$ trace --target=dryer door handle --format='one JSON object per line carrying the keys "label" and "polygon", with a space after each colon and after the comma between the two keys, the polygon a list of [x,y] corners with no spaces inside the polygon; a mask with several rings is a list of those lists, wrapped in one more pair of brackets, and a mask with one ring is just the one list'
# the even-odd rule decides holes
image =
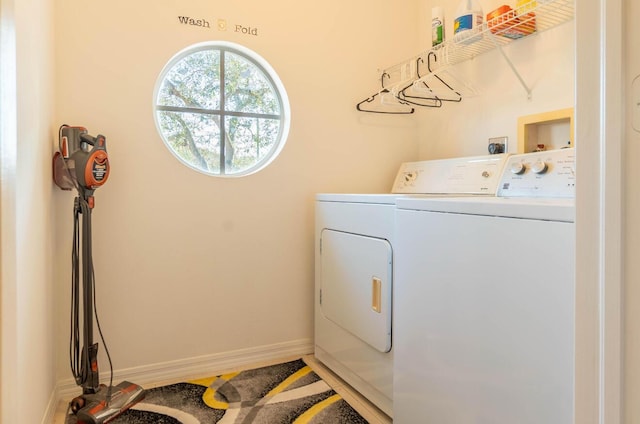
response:
{"label": "dryer door handle", "polygon": [[378,313],[381,313],[381,300],[382,280],[376,277],[372,277],[372,302],[371,306],[373,310]]}

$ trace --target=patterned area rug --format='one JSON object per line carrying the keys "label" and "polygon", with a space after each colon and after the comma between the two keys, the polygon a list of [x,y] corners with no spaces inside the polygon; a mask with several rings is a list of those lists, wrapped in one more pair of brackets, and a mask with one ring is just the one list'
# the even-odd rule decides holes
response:
{"label": "patterned area rug", "polygon": [[[224,424],[367,424],[366,420],[361,416],[339,395],[334,391],[300,359],[285,363],[155,388],[147,390],[146,397],[139,403],[110,422],[114,424],[195,424],[213,423]],[[75,417],[69,416],[66,424],[75,423]]]}

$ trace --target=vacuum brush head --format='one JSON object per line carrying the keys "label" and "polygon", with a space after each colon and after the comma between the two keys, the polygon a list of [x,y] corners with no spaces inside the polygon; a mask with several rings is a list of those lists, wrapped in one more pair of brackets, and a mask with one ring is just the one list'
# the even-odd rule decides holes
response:
{"label": "vacuum brush head", "polygon": [[140,386],[130,382],[124,381],[119,384],[111,388],[111,394],[107,386],[101,386],[99,390],[93,394],[86,394],[81,396],[84,400],[84,406],[76,412],[77,424],[103,424],[107,423],[131,407],[144,398],[145,394],[144,389]]}

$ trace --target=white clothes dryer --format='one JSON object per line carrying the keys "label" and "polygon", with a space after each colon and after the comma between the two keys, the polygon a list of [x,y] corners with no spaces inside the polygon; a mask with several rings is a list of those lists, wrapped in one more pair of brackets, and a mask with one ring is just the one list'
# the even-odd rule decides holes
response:
{"label": "white clothes dryer", "polygon": [[397,199],[417,194],[436,196],[454,195],[487,196],[495,195],[501,172],[508,155],[494,155],[407,163],[402,164],[392,187],[392,194],[318,194],[316,198],[315,305],[315,356],[344,380],[389,416],[393,416],[393,307],[395,247],[394,212]]}
{"label": "white clothes dryer", "polygon": [[570,424],[574,423],[575,258],[574,194],[575,190],[575,153],[573,149],[510,156],[495,198],[398,199],[396,216],[396,275],[394,295],[394,424],[432,423],[445,424]]}

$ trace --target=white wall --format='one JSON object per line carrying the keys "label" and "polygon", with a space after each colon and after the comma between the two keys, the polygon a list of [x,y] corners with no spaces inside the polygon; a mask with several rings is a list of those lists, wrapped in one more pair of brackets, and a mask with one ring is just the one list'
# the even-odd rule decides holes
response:
{"label": "white wall", "polygon": [[[640,422],[640,352],[640,334],[637,327],[640,322],[640,264],[637,259],[640,248],[640,224],[638,220],[640,213],[640,191],[637,186],[640,179],[640,171],[636,165],[637,159],[640,155],[640,133],[632,129],[632,111],[637,109],[638,99],[627,94],[625,106],[626,116],[623,168],[624,221],[624,294],[624,359],[624,423],[631,424]],[[637,41],[640,36],[640,30],[637,25],[637,20],[640,15],[640,4],[633,0],[624,1],[625,29],[624,51],[626,60],[626,71],[624,77],[625,94],[631,93],[631,83],[640,73],[640,55],[637,48]]]}
{"label": "white wall", "polygon": [[[381,0],[329,1],[317,4],[284,0],[227,2],[217,0],[92,2],[67,0],[56,3],[56,124],[82,125],[106,136],[112,168],[108,183],[97,191],[94,214],[94,258],[101,323],[117,370],[258,346],[312,338],[313,222],[314,193],[322,191],[387,192],[399,164],[417,156],[415,120],[364,114],[355,111],[355,104],[379,89],[377,69],[415,53],[417,46],[417,1],[405,2],[401,9]],[[228,40],[246,45],[267,59],[279,75],[288,92],[292,109],[291,135],[280,156],[265,170],[241,179],[221,179],[201,175],[183,166],[166,150],[154,127],[151,98],[158,73],[174,54],[190,44],[212,39]],[[66,356],[67,316],[73,194],[61,193],[57,196],[56,272],[58,301],[63,307],[58,319],[59,378],[70,378]],[[211,29],[184,26],[177,21],[180,14],[210,20]],[[236,24],[258,28],[258,37],[232,31]],[[217,31],[217,19],[226,19],[228,31]],[[106,368],[104,357],[100,358],[103,372]]]}
{"label": "white wall", "polygon": [[53,99],[53,1],[49,0],[16,1],[18,119],[17,182],[17,244],[18,294],[17,298],[19,330],[17,342],[21,360],[16,364],[20,368],[18,409],[24,422],[39,422],[49,401],[56,383],[55,362],[55,343],[53,267],[53,245],[54,211],[52,207],[51,156],[52,113]]}
{"label": "white wall", "polygon": [[[51,170],[51,124],[53,93],[53,51],[52,0],[30,0],[18,2],[2,2],[3,25],[15,25],[15,57],[9,58],[3,54],[3,59],[15,63],[17,97],[14,101],[15,115],[10,122],[4,114],[2,125],[17,128],[14,138],[2,138],[3,150],[13,144],[16,153],[14,164],[2,164],[15,167],[15,186],[2,188],[15,191],[15,226],[3,221],[2,232],[11,231],[14,235],[14,246],[2,246],[13,248],[11,263],[4,262],[7,256],[3,255],[3,268],[8,267],[15,271],[11,278],[2,280],[3,304],[9,306],[10,316],[3,310],[3,342],[2,349],[3,365],[2,422],[40,422],[53,405],[56,382],[55,361],[56,357],[54,315],[52,245],[53,220]],[[7,357],[15,359],[14,363],[5,363]]]}
{"label": "white wall", "polygon": [[[444,103],[442,108],[424,108],[419,110],[421,119],[420,134],[420,159],[428,159],[487,154],[488,138],[493,137],[508,136],[508,150],[512,153],[517,153],[517,119],[521,116],[574,107],[575,53],[574,20],[557,27],[517,41],[504,47],[504,51],[532,91],[531,99],[527,98],[526,92],[498,50],[494,50],[455,66],[452,70],[465,82],[471,85],[480,95],[465,97],[461,103]],[[431,7],[444,4],[437,0],[424,1],[420,15],[423,19],[421,39],[426,49],[431,36],[426,30],[431,17]],[[449,0],[444,6],[446,35],[448,40],[453,34],[453,22],[458,4],[458,0]],[[506,2],[500,0],[480,0],[485,15]]]}
{"label": "white wall", "polygon": [[18,357],[18,350],[16,346],[17,330],[16,319],[17,315],[16,300],[16,234],[15,229],[16,215],[15,200],[16,202],[15,186],[17,161],[16,154],[16,82],[16,74],[14,4],[6,0],[1,0],[0,5],[0,303],[0,421],[5,422],[15,421],[17,410],[6,405],[14,405],[17,393],[13,390],[18,380],[18,373],[14,366]]}

